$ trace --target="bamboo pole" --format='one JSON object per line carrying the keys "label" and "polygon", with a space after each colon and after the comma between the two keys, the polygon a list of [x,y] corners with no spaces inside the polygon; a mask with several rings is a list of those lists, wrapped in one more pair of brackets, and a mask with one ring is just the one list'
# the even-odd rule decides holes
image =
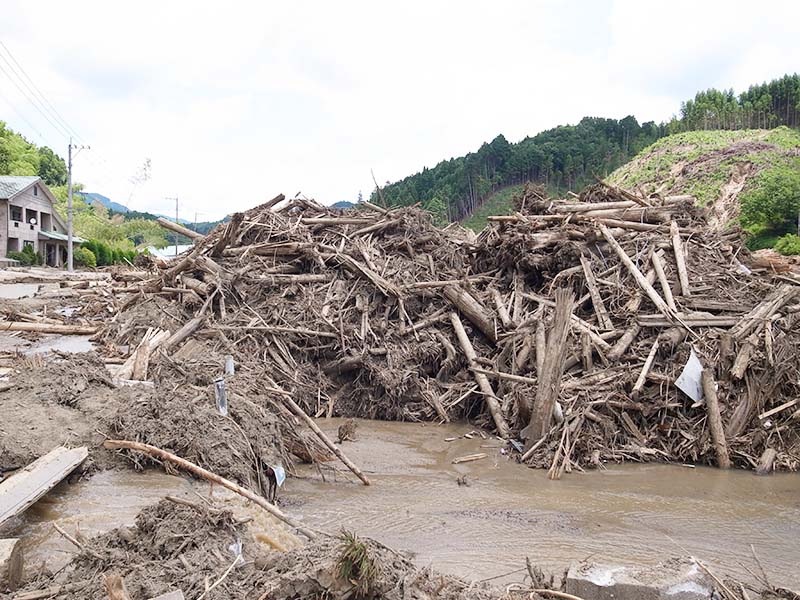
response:
{"label": "bamboo pole", "polygon": [[270,503],[263,497],[237,484],[176,455],[151,445],[123,440],[106,440],[103,444],[104,448],[111,450],[124,449],[134,450],[174,464],[197,476],[222,486],[252,501],[283,522],[296,529],[308,538],[313,539],[317,537],[315,533],[296,522],[278,508]]}

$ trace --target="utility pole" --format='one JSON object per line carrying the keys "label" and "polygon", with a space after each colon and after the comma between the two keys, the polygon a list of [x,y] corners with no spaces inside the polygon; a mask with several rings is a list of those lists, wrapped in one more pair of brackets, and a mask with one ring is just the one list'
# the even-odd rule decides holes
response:
{"label": "utility pole", "polygon": [[73,272],[73,223],[72,182],[72,137],[69,138],[68,153],[68,205],[67,210],[68,258],[68,265],[67,267],[69,272]]}
{"label": "utility pole", "polygon": [[[178,198],[177,196],[173,198],[166,197],[165,200],[175,200],[175,223],[179,225],[178,216]],[[178,257],[178,236],[177,232],[172,234],[175,235],[175,256]]]}
{"label": "utility pole", "polygon": [[89,149],[89,146],[75,146],[72,142],[72,138],[70,136],[68,150],[68,195],[67,220],[68,254],[67,267],[69,272],[74,271],[73,256],[73,189],[72,182],[73,148],[77,150],[76,155],[83,149]]}

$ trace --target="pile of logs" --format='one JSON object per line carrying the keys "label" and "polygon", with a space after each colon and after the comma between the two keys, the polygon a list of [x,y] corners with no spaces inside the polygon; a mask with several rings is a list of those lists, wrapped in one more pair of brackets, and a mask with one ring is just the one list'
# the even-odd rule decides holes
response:
{"label": "pile of logs", "polygon": [[658,460],[794,470],[800,467],[800,364],[800,286],[749,271],[736,232],[711,233],[691,197],[646,198],[599,183],[579,198],[552,200],[532,187],[517,202],[518,214],[490,218],[491,225],[478,236],[457,227],[435,228],[426,213],[414,207],[388,209],[365,203],[356,210],[336,211],[307,200],[278,198],[234,217],[203,238],[195,234],[194,249],[159,268],[153,278],[114,290],[131,293],[104,334],[108,340],[138,348],[150,343],[165,317],[135,309],[155,296],[176,300],[164,313],[184,323],[164,344],[174,350],[191,337],[233,356],[252,377],[275,382],[311,415],[442,421],[469,418],[492,427],[532,465],[550,468],[552,476],[605,461]]}

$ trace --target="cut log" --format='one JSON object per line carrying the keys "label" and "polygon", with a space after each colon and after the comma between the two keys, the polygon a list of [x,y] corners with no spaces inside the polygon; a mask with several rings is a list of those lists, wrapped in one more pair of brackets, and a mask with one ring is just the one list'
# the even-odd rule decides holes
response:
{"label": "cut log", "polygon": [[634,400],[638,399],[646,381],[647,375],[649,373],[659,347],[659,343],[657,339],[653,344],[645,362],[634,386],[631,395]]}
{"label": "cut log", "polygon": [[12,591],[16,590],[22,580],[24,563],[23,558],[23,551],[20,539],[16,538],[9,538],[7,539],[0,539],[0,591],[4,591],[8,590]]}
{"label": "cut log", "polygon": [[581,265],[583,270],[587,287],[591,296],[593,307],[598,319],[601,329],[608,330],[613,330],[614,328],[601,295],[590,263],[586,257],[582,254],[580,258]]}
{"label": "cut log", "polygon": [[600,224],[599,227],[603,236],[616,253],[631,274],[659,311],[668,319],[674,321],[675,317],[674,313],[633,262],[605,225]]}
{"label": "cut log", "polygon": [[14,516],[22,513],[63,479],[88,457],[88,449],[84,447],[70,449],[60,446],[55,448],[0,484],[0,525]]}
{"label": "cut log", "polygon": [[271,210],[275,206],[284,200],[285,200],[285,195],[281,193],[275,197],[261,205],[260,209],[267,210]]}
{"label": "cut log", "polygon": [[202,240],[205,236],[204,235],[189,229],[179,224],[162,217],[160,217],[155,220],[160,226],[173,232],[184,236],[194,241]]}
{"label": "cut log", "polygon": [[561,380],[566,353],[566,341],[574,305],[574,296],[564,288],[556,291],[555,312],[552,325],[547,337],[547,350],[542,372],[538,374],[538,380],[536,397],[531,418],[529,425],[520,432],[521,437],[526,440],[526,449],[530,449],[533,445],[547,434],[550,428],[554,406],[559,397]]}
{"label": "cut log", "polygon": [[722,469],[730,468],[731,464],[719,406],[715,379],[710,369],[704,369],[701,378],[711,436],[717,459],[717,466]]}
{"label": "cut log", "polygon": [[[484,400],[494,420],[498,435],[502,438],[507,439],[510,433],[509,428],[503,415],[501,405],[499,400],[495,394],[487,377],[480,373],[473,371],[473,375],[483,395]],[[477,362],[477,356],[460,319],[456,313],[452,312],[450,315],[450,319],[463,352],[470,366],[475,366]]]}
{"label": "cut log", "polygon": [[761,475],[766,475],[772,472],[774,467],[774,462],[777,457],[777,451],[772,448],[766,448],[760,458],[756,470],[756,474]]}
{"label": "cut log", "polygon": [[190,320],[186,323],[177,331],[165,341],[161,344],[164,350],[168,350],[177,346],[199,329],[205,322],[205,315],[200,315]]}
{"label": "cut log", "polygon": [[127,449],[137,451],[151,456],[160,460],[170,462],[197,476],[222,486],[252,501],[280,520],[297,530],[310,539],[315,539],[317,534],[296,522],[261,496],[239,485],[178,456],[151,445],[123,440],[106,440],[103,444],[104,448],[111,450]]}
{"label": "cut log", "polygon": [[690,292],[688,274],[686,263],[686,257],[678,226],[675,221],[671,221],[670,226],[670,231],[672,239],[673,250],[675,255],[681,290],[681,295],[685,297],[690,296]]}
{"label": "cut log", "polygon": [[637,323],[628,328],[607,353],[607,359],[611,362],[615,362],[619,360],[624,353],[625,353],[640,331],[640,327]]}
{"label": "cut log", "polygon": [[15,331],[26,332],[49,333],[68,335],[92,335],[97,332],[97,328],[92,326],[62,325],[40,322],[35,323],[29,322],[6,322],[0,322],[0,331]]}
{"label": "cut log", "polygon": [[658,279],[666,302],[671,309],[677,312],[677,309],[669,282],[667,278],[662,258],[663,254],[663,251],[659,251],[652,254],[652,262],[654,270]]}
{"label": "cut log", "polygon": [[495,326],[484,307],[464,289],[454,286],[448,286],[444,288],[444,295],[450,302],[492,342],[496,342],[497,338],[496,333]]}

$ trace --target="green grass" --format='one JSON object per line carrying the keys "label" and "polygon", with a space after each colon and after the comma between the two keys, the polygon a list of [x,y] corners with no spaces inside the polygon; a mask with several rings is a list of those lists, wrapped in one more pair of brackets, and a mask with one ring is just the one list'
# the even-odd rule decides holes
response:
{"label": "green grass", "polygon": [[466,219],[462,223],[463,226],[478,232],[485,228],[488,222],[486,217],[494,215],[505,215],[513,213],[513,205],[512,201],[514,196],[521,193],[523,189],[524,185],[513,185],[500,190],[485,200],[483,204]]}

